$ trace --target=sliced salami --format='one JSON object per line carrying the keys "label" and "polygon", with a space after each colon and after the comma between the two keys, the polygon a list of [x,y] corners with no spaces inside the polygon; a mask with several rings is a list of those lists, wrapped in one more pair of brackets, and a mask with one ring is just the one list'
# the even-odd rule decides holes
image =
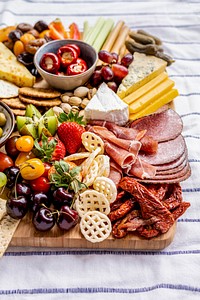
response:
{"label": "sliced salami", "polygon": [[172,174],[176,173],[180,171],[186,166],[187,162],[187,160],[184,160],[180,165],[174,168],[169,169],[165,170],[157,170],[156,173],[158,175],[163,175]]}
{"label": "sliced salami", "polygon": [[159,171],[167,170],[172,169],[177,167],[181,164],[186,160],[187,160],[187,149],[185,149],[184,153],[177,159],[171,162],[166,164],[156,165],[156,170]]}
{"label": "sliced salami", "polygon": [[153,165],[158,165],[167,164],[174,161],[182,156],[185,151],[186,147],[184,139],[181,134],[178,137],[173,140],[165,141],[167,142],[162,142],[158,144],[158,152],[152,155],[144,154],[139,154],[138,156],[145,161]]}
{"label": "sliced salami", "polygon": [[170,109],[157,113],[156,113],[139,119],[131,123],[130,127],[133,129],[141,131],[142,130],[147,130],[147,135],[152,137],[159,142],[167,141],[170,140],[174,139],[181,134],[183,128],[183,124],[181,118],[178,114],[178,113],[171,109]]}

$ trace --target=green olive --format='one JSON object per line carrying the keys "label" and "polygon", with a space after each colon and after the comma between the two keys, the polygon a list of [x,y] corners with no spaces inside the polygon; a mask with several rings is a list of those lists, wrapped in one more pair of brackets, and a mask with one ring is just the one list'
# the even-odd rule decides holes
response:
{"label": "green olive", "polygon": [[0,126],[4,126],[6,123],[6,117],[4,113],[0,112]]}
{"label": "green olive", "polygon": [[3,134],[3,130],[0,126],[0,138],[1,138]]}

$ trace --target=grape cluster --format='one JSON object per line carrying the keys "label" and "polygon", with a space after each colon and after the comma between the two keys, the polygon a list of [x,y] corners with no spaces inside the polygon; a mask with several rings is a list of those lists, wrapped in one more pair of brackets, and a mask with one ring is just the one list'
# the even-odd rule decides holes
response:
{"label": "grape cluster", "polygon": [[99,86],[102,82],[106,82],[109,87],[115,92],[116,92],[118,87],[122,80],[128,73],[128,68],[131,63],[132,63],[133,59],[133,55],[130,53],[128,53],[121,58],[121,61],[118,54],[113,52],[109,52],[105,50],[101,50],[98,54],[99,60],[103,61],[102,65],[98,65],[95,70],[91,78],[91,83],[94,87]]}
{"label": "grape cluster", "polygon": [[13,218],[18,219],[22,219],[28,212],[32,214],[32,221],[35,228],[40,231],[45,231],[49,230],[56,224],[63,230],[68,230],[77,224],[79,219],[79,215],[75,210],[71,208],[74,196],[73,192],[67,192],[63,187],[59,187],[52,191],[51,189],[47,192],[39,192],[33,191],[29,182],[28,181],[24,181],[20,175],[20,169],[15,166],[11,166],[4,170],[4,174],[6,175],[7,179],[6,187],[10,189],[10,194],[6,203],[7,213]]}

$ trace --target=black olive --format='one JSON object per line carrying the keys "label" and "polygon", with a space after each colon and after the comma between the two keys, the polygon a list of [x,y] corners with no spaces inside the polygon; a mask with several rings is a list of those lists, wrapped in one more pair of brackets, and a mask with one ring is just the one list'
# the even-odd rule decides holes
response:
{"label": "black olive", "polygon": [[17,29],[18,30],[12,30],[9,34],[8,36],[10,40],[13,40],[11,41],[15,42],[20,39],[20,38],[23,34],[21,30]]}
{"label": "black olive", "polygon": [[34,64],[33,59],[34,57],[35,56],[27,52],[23,52],[17,56],[17,60],[27,67],[28,68],[32,68]]}
{"label": "black olive", "polygon": [[40,76],[40,75],[36,68],[34,67],[30,68],[29,69],[29,70],[33,76],[37,77],[38,79]]}
{"label": "black olive", "polygon": [[43,22],[45,21],[39,20],[36,24],[35,22],[34,29],[35,29],[40,33],[45,30],[49,29],[47,23]]}
{"label": "black olive", "polygon": [[17,25],[16,29],[18,29],[22,31],[24,33],[33,29],[33,26],[27,23],[21,23]]}

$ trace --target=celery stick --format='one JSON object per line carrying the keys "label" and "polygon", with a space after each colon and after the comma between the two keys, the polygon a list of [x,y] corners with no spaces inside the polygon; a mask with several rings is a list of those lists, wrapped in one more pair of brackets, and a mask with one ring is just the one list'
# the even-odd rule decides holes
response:
{"label": "celery stick", "polygon": [[85,42],[91,45],[93,44],[95,40],[102,28],[105,22],[104,18],[103,17],[99,17],[94,26],[91,33],[88,35],[87,36]]}
{"label": "celery stick", "polygon": [[84,41],[88,33],[91,28],[89,25],[89,23],[86,19],[86,21],[84,21],[83,32],[83,39]]}
{"label": "celery stick", "polygon": [[101,48],[105,41],[108,35],[112,29],[114,25],[114,21],[111,19],[107,19],[104,24],[101,30],[95,40],[93,44],[92,45],[95,49],[98,52]]}

